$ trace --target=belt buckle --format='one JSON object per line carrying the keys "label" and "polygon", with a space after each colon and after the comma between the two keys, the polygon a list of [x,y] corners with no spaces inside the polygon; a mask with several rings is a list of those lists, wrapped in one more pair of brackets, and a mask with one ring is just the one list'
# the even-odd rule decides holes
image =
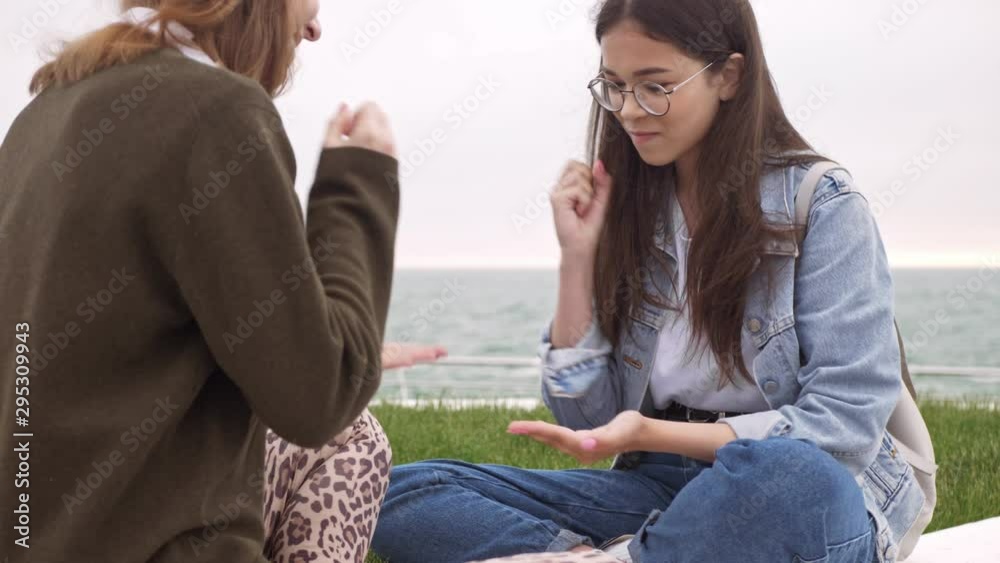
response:
{"label": "belt buckle", "polygon": [[686,414],[686,418],[688,422],[709,422],[709,418],[692,418],[691,413],[692,409],[689,407],[685,407]]}

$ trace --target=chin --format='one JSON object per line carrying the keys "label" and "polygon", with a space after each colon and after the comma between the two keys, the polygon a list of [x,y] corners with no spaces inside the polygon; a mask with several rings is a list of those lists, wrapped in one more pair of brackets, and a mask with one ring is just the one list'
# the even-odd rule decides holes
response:
{"label": "chin", "polygon": [[636,147],[637,152],[645,164],[658,167],[670,165],[676,161],[677,155],[672,151],[662,149],[658,150],[650,148],[640,149]]}

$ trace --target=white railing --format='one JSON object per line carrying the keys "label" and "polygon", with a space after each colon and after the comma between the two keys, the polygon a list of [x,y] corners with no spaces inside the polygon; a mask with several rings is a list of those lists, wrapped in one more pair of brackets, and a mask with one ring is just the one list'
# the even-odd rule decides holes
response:
{"label": "white railing", "polygon": [[997,379],[1000,383],[1000,368],[986,367],[963,367],[941,366],[909,365],[910,374],[917,375],[931,375],[950,376],[973,377],[980,377],[990,379]]}
{"label": "white railing", "polygon": [[[512,370],[505,374],[503,381],[469,381],[437,376],[421,377],[416,385],[422,388],[435,388],[472,391],[499,390],[510,391],[512,383],[525,386],[523,390],[527,393],[536,390],[539,383],[540,371],[515,371],[524,368],[540,368],[540,360],[536,357],[504,356],[447,356],[426,367],[435,368],[445,367],[506,368]],[[1000,384],[1000,368],[990,367],[969,367],[918,365],[910,364],[909,369],[912,375],[950,376],[983,379]],[[410,382],[407,378],[407,369],[399,369],[387,373],[386,381],[391,382],[394,377],[399,389],[399,400],[405,403],[411,401]]]}

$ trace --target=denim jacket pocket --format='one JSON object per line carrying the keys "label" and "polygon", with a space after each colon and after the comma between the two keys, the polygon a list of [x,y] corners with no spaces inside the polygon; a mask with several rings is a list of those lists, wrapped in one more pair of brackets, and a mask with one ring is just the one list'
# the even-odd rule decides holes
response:
{"label": "denim jacket pocket", "polygon": [[660,308],[642,300],[637,306],[637,310],[630,312],[629,317],[632,321],[643,325],[658,332],[663,326],[667,319],[667,315],[671,310],[664,308]]}
{"label": "denim jacket pocket", "polygon": [[624,327],[617,352],[620,356],[620,365],[626,381],[631,378],[644,376],[650,369],[649,365],[653,360],[656,340],[660,331],[670,315],[675,313],[671,310],[659,308],[645,302],[638,304],[637,310],[630,313],[628,326]]}
{"label": "denim jacket pocket", "polygon": [[798,338],[795,330],[794,301],[795,261],[798,251],[796,243],[786,238],[773,238],[766,243],[762,257],[749,282],[748,296],[744,311],[743,337],[745,359],[748,365],[752,362],[760,364],[762,377],[758,378],[763,390],[770,400],[783,398],[791,400],[795,390],[783,381],[795,379],[800,365]]}
{"label": "denim jacket pocket", "polygon": [[785,238],[770,238],[766,243],[762,258],[758,260],[757,267],[750,279],[748,290],[748,297],[744,313],[744,331],[756,348],[762,349],[772,337],[794,325],[794,305],[795,261],[798,251],[796,243]]}
{"label": "denim jacket pocket", "polygon": [[891,437],[886,431],[883,435],[878,453],[874,461],[864,471],[865,484],[869,487],[879,507],[883,512],[887,511],[906,480],[912,473],[912,469],[895,447]]}

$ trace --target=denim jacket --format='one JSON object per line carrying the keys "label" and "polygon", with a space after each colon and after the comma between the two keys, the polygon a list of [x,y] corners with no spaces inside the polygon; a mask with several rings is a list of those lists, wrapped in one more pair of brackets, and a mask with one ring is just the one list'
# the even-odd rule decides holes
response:
{"label": "denim jacket", "polygon": [[[774,436],[810,439],[849,470],[863,490],[866,506],[876,521],[878,562],[893,563],[898,555],[899,541],[917,518],[925,497],[885,427],[901,392],[900,357],[894,325],[893,284],[884,247],[868,203],[845,170],[836,169],[824,174],[809,205],[809,230],[800,250],[793,239],[771,239],[752,273],[742,329],[743,356],[771,409],[718,420],[730,426],[738,438],[763,439]],[[542,360],[542,398],[560,424],[576,430],[602,426],[624,410],[637,410],[649,416],[653,408],[648,382],[661,328],[674,312],[643,302],[623,329],[619,346],[613,348],[594,320],[580,341],[572,348],[553,349],[550,338],[551,322],[543,329],[539,353]],[[790,225],[793,221],[795,194],[809,166],[765,167],[761,184],[761,206],[768,221]],[[670,267],[676,267],[669,214],[665,208],[659,214],[655,245]],[[650,259],[643,281],[648,291],[672,289],[673,274]],[[612,468],[630,468],[636,464],[636,451],[616,456]],[[773,285],[768,296],[766,269],[773,268]]]}

